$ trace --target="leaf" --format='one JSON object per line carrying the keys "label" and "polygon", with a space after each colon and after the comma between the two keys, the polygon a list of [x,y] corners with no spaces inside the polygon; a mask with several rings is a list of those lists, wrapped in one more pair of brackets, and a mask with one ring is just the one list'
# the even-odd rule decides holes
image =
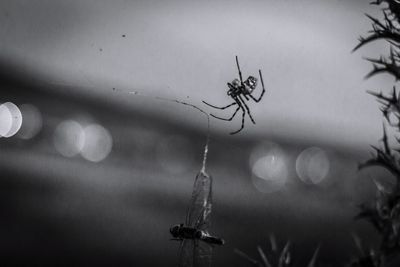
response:
{"label": "leaf", "polygon": [[316,265],[316,260],[317,260],[320,248],[320,245],[318,245],[308,265],[306,266],[309,267],[315,267]]}
{"label": "leaf", "polygon": [[289,265],[291,262],[291,254],[289,250],[290,245],[290,241],[288,241],[282,251],[279,260],[279,265],[277,266],[282,267],[289,266]]}
{"label": "leaf", "polygon": [[355,245],[359,252],[362,257],[365,256],[365,253],[363,248],[361,239],[360,238],[357,234],[353,233],[352,232],[352,237]]}
{"label": "leaf", "polygon": [[277,250],[277,245],[275,237],[273,233],[271,233],[269,237],[270,242],[271,246],[271,250],[274,252],[278,251]]}
{"label": "leaf", "polygon": [[256,260],[252,258],[245,253],[238,249],[234,249],[234,252],[241,257],[246,260],[254,266],[258,266],[262,267],[262,265]]}
{"label": "leaf", "polygon": [[265,254],[260,246],[258,246],[257,249],[259,253],[263,263],[265,267],[272,267],[272,266],[268,260]]}

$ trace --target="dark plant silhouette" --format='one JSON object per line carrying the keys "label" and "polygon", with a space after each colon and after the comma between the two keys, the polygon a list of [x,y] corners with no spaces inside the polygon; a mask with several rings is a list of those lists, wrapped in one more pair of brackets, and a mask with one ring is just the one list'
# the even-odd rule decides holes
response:
{"label": "dark plant silhouette", "polygon": [[[279,250],[273,235],[270,235],[270,243],[271,247],[268,253],[265,253],[261,246],[257,246],[257,251],[261,260],[256,260],[240,250],[235,249],[235,253],[241,257],[253,266],[260,267],[288,267],[293,266],[293,262],[291,248],[291,244],[289,240],[283,248]],[[306,267],[315,267],[319,251],[319,246],[318,246]]]}
{"label": "dark plant silhouette", "polygon": [[[378,244],[373,244],[373,248],[365,249],[360,239],[354,235],[355,242],[360,254],[348,265],[352,267],[389,267],[400,266],[400,133],[400,91],[394,86],[389,93],[368,91],[368,93],[374,96],[381,105],[380,109],[384,117],[383,130],[383,135],[380,146],[373,146],[373,156],[365,162],[359,165],[360,169],[375,166],[383,167],[395,177],[393,184],[383,184],[375,180],[376,190],[376,197],[371,201],[360,205],[360,210],[356,218],[366,221],[372,225],[380,237]],[[376,0],[370,4],[381,7],[382,13],[382,18],[376,18],[367,14],[372,24],[372,28],[366,35],[359,38],[359,44],[352,50],[355,51],[371,42],[383,41],[390,45],[386,55],[381,55],[376,58],[365,58],[372,63],[372,69],[366,76],[366,79],[378,74],[388,74],[394,77],[396,83],[400,80],[400,0]],[[240,250],[234,250],[237,254],[254,266],[265,267],[281,267],[292,266],[292,261],[288,242],[281,252],[272,248],[272,252],[266,255],[261,247],[257,247],[260,261],[252,258]],[[319,249],[317,249],[308,266],[315,266],[315,262]]]}
{"label": "dark plant silhouette", "polygon": [[[400,253],[400,140],[399,134],[387,134],[393,130],[400,131],[400,97],[395,86],[391,92],[386,94],[382,92],[367,92],[375,97],[381,105],[380,109],[384,118],[382,145],[380,147],[372,146],[374,153],[373,157],[358,167],[363,168],[373,166],[380,166],[391,172],[395,178],[395,184],[388,186],[375,181],[376,189],[376,198],[370,203],[365,203],[360,206],[360,212],[355,218],[366,220],[373,226],[380,236],[380,242],[377,248],[366,253],[362,250],[360,241],[358,246],[361,252],[361,256],[352,262],[351,266],[368,267],[397,266]],[[390,48],[387,55],[381,55],[378,59],[370,58],[366,59],[372,63],[373,67],[372,71],[365,76],[368,78],[377,74],[384,73],[392,75],[397,83],[400,78],[400,2],[393,0],[378,0],[370,3],[382,7],[383,18],[379,19],[366,15],[372,22],[372,29],[366,37],[360,37],[359,42],[354,51],[365,45],[373,41],[382,40],[388,43]]]}

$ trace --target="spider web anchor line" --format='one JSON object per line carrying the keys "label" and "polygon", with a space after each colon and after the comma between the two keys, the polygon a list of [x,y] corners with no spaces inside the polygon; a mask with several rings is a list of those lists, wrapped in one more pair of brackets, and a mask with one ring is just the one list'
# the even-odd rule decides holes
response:
{"label": "spider web anchor line", "polygon": [[151,98],[158,100],[170,102],[179,104],[187,106],[197,110],[207,116],[207,129],[206,142],[204,148],[203,156],[202,167],[200,171],[203,174],[207,175],[206,170],[206,165],[209,148],[210,134],[210,119],[209,114],[205,112],[205,111],[193,104],[175,99],[171,99],[163,97],[150,96],[143,94],[140,93],[136,91],[131,91],[133,92],[129,92],[129,94],[137,95],[139,96]]}

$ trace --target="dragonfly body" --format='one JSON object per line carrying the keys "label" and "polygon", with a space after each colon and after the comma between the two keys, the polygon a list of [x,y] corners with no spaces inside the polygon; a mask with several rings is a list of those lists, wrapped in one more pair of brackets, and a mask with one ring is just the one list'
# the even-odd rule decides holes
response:
{"label": "dragonfly body", "polygon": [[209,235],[206,231],[202,230],[199,230],[195,228],[185,226],[182,224],[178,225],[176,225],[171,228],[170,231],[174,239],[178,240],[189,239],[196,239],[201,240],[209,244],[214,245],[222,245],[224,244],[224,240],[220,238]]}

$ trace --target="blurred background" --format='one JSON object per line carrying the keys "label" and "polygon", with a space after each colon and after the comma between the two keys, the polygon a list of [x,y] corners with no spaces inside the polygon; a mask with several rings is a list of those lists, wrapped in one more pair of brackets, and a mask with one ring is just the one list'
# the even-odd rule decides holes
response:
{"label": "blurred background", "polygon": [[213,266],[247,266],[233,251],[236,247],[256,258],[256,245],[269,249],[269,235],[274,234],[280,247],[291,239],[295,263],[305,264],[311,257],[316,247],[321,244],[319,261],[325,266],[335,266],[349,261],[357,251],[351,236],[357,234],[372,247],[376,238],[370,226],[353,220],[357,212],[357,205],[374,197],[373,179],[391,181],[383,169],[357,170],[358,164],[370,158],[370,144],[377,145],[382,135],[382,118],[376,102],[365,90],[391,89],[392,80],[385,76],[367,80],[362,79],[371,67],[362,57],[378,57],[385,46],[376,43],[352,55],[357,38],[368,31],[370,23],[363,13],[380,14],[365,1],[319,1],[315,0],[249,1],[94,1],[13,0],[0,2],[0,103],[0,214],[0,263],[39,265],[89,265],[174,266],[178,261],[179,243],[170,240],[169,226],[184,221],[195,177],[200,169],[207,130],[206,116],[190,107],[156,99],[161,97],[189,102],[217,115],[228,117],[234,110],[215,111],[205,106],[202,100],[221,106],[229,104],[226,83],[237,77],[234,55],[238,55],[244,77],[257,74],[258,69],[262,70],[267,91],[263,101],[248,104],[257,124],[253,126],[247,117],[244,131],[234,136],[228,134],[240,127],[240,116],[231,122],[212,120],[207,171],[214,179],[212,224],[210,232],[225,239],[226,245],[215,249]]}

